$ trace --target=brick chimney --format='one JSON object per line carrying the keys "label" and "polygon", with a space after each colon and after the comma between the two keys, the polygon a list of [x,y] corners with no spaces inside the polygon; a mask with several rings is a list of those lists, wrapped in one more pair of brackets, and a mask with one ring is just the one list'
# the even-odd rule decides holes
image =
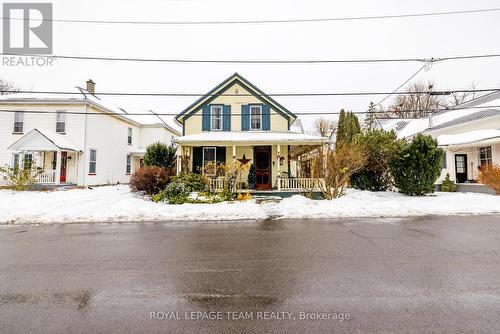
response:
{"label": "brick chimney", "polygon": [[86,88],[87,86],[86,90],[91,94],[94,95],[95,93],[95,83],[92,79],[88,79],[90,80],[86,81]]}

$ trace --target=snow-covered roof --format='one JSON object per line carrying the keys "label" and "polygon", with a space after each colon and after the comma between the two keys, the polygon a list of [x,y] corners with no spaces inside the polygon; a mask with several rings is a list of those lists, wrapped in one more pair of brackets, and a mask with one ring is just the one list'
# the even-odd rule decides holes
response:
{"label": "snow-covered roof", "polygon": [[258,144],[262,145],[281,144],[310,145],[318,145],[327,141],[327,139],[322,137],[306,134],[290,132],[250,131],[239,132],[232,131],[209,131],[211,132],[206,132],[174,138],[174,142],[181,144],[201,144],[205,145],[210,144],[222,144],[226,145],[239,144]]}
{"label": "snow-covered roof", "polygon": [[[123,120],[138,126],[150,126],[165,127],[176,135],[180,135],[179,127],[171,121],[161,118],[150,111],[131,111],[117,105],[105,97],[98,94],[91,94],[85,89],[77,87],[74,94],[69,94],[33,93],[19,93],[4,95],[0,95],[0,103],[5,102],[27,103],[31,104],[38,103],[89,103],[97,107],[103,111],[113,114]],[[139,113],[142,115],[134,115]]]}
{"label": "snow-covered roof", "polygon": [[80,148],[69,140],[65,135],[61,134],[54,133],[49,131],[42,131],[35,128],[23,136],[7,148],[8,150],[21,151],[50,151],[54,150],[77,151],[81,151],[81,148]]}
{"label": "snow-covered roof", "polygon": [[438,144],[441,146],[448,146],[468,144],[476,143],[481,142],[487,140],[496,139],[500,139],[500,129],[481,129],[483,130],[478,130],[449,135],[441,135],[437,137]]}
{"label": "snow-covered roof", "polygon": [[303,127],[301,119],[297,118],[290,126],[290,131],[292,132],[299,133],[303,133],[305,132]]}

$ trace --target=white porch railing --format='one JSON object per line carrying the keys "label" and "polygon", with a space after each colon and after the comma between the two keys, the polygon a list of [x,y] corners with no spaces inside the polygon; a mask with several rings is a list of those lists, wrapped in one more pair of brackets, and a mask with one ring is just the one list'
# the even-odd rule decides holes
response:
{"label": "white porch railing", "polygon": [[277,178],[277,191],[285,190],[289,190],[316,191],[324,188],[324,180],[316,178]]}
{"label": "white porch railing", "polygon": [[44,170],[37,178],[37,183],[55,183],[55,170]]}
{"label": "white porch railing", "polygon": [[210,190],[215,192],[219,192],[223,190],[224,188],[224,179],[220,178],[209,178],[208,181],[208,185]]}

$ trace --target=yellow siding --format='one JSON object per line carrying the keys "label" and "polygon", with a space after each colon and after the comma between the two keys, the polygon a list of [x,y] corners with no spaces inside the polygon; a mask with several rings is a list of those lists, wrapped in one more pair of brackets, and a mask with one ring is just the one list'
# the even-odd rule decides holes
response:
{"label": "yellow siding", "polygon": [[[224,93],[229,94],[241,94],[245,96],[219,96],[212,101],[211,104],[218,104],[231,105],[231,131],[241,131],[241,106],[245,104],[254,103],[263,103],[256,96],[247,96],[252,92],[247,91],[238,84],[235,83]],[[185,131],[184,135],[189,135],[202,132],[202,113],[200,109],[185,121]],[[288,120],[271,108],[271,131],[278,132],[288,132]]]}

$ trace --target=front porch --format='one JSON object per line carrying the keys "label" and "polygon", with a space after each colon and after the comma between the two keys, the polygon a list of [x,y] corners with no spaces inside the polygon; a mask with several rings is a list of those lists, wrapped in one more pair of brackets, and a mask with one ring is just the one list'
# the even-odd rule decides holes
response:
{"label": "front porch", "polygon": [[[308,146],[312,149],[320,147],[326,143],[324,138],[309,135],[294,133],[253,132],[246,133],[238,132],[216,133],[211,132],[181,137],[176,139],[179,145],[178,150],[177,173],[189,172],[202,173],[207,163],[226,163],[238,161],[246,167],[240,180],[236,186],[237,192],[249,192],[253,193],[262,192],[297,193],[320,192],[323,184],[323,180],[311,177],[300,172],[300,165],[298,157],[299,152],[304,152],[303,147]],[[222,177],[210,177],[209,186],[212,191],[219,192],[227,188]],[[254,180],[248,178],[251,167],[255,176]]]}
{"label": "front porch", "polygon": [[33,165],[41,171],[37,178],[35,188],[46,188],[62,186],[74,186],[78,184],[79,169],[81,156],[81,151],[68,142],[65,138],[61,138],[62,135],[43,133],[36,129],[34,129],[11,145],[8,149],[13,151],[12,167],[25,168],[32,168]]}

